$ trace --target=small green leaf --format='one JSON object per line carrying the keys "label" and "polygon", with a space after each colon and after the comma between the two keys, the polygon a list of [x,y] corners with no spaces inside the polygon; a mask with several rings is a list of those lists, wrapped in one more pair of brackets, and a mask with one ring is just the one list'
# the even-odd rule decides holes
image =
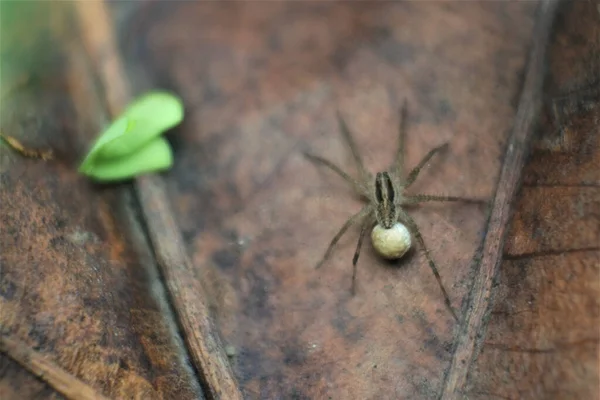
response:
{"label": "small green leaf", "polygon": [[101,158],[117,158],[130,153],[164,132],[180,123],[183,118],[183,104],[178,98],[169,93],[154,91],[142,96],[133,103],[123,112],[122,116],[127,119],[127,125],[124,133],[105,143],[100,152]]}
{"label": "small green leaf", "polygon": [[123,135],[127,132],[128,127],[131,123],[126,117],[122,116],[112,123],[100,136],[89,152],[79,168],[79,172],[86,174],[91,171],[98,158],[100,158],[100,153],[106,144],[111,141],[114,140]]}
{"label": "small green leaf", "polygon": [[166,139],[160,137],[153,140],[133,153],[120,158],[105,160],[101,160],[84,173],[94,179],[100,181],[116,181],[130,178],[147,173],[165,170],[171,167],[173,163],[173,158],[171,149]]}
{"label": "small green leaf", "polygon": [[127,108],[98,138],[79,168],[79,172],[98,180],[112,180],[127,179],[142,173],[161,170],[168,168],[172,165],[172,155],[171,150],[167,142],[159,136],[169,129],[180,123],[183,118],[183,104],[179,98],[167,92],[153,91],[140,97]]}

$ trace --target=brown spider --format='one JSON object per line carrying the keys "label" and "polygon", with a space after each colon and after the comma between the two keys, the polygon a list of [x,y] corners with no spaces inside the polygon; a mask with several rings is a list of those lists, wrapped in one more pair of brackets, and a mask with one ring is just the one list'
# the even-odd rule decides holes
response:
{"label": "brown spider", "polygon": [[349,129],[338,111],[337,116],[343,138],[349,146],[360,175],[360,180],[354,178],[329,161],[319,156],[304,152],[305,156],[317,165],[324,165],[339,175],[350,184],[358,195],[369,202],[362,209],[347,220],[332,240],[323,257],[316,267],[321,267],[330,256],[334,247],[346,231],[353,225],[362,220],[361,230],[353,259],[353,270],[351,292],[355,293],[357,263],[365,234],[371,226],[375,226],[372,232],[373,246],[384,258],[398,259],[410,248],[410,232],[415,237],[425,254],[426,258],[443,294],[447,306],[455,320],[458,320],[435,264],[428,251],[421,234],[413,218],[405,211],[403,207],[430,201],[456,201],[479,202],[482,201],[450,196],[440,196],[423,194],[408,196],[404,192],[416,179],[423,166],[439,151],[447,147],[447,143],[437,147],[428,152],[414,169],[412,169],[404,180],[404,143],[407,108],[404,101],[400,117],[398,146],[395,160],[389,171],[377,173],[375,177],[365,169]]}

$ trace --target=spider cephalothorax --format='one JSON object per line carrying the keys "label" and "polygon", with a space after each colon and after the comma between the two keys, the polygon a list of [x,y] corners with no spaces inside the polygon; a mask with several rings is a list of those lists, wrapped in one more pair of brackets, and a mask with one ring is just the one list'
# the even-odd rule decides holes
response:
{"label": "spider cephalothorax", "polygon": [[401,112],[397,153],[393,164],[388,171],[376,173],[375,177],[365,169],[349,130],[339,114],[338,119],[343,137],[350,149],[361,179],[355,179],[328,160],[316,155],[305,153],[309,160],[328,167],[339,175],[351,185],[357,194],[369,201],[358,213],[347,220],[332,240],[321,261],[317,264],[317,268],[324,264],[331,254],[333,248],[349,227],[360,221],[361,229],[353,260],[352,292],[355,293],[356,277],[356,267],[365,234],[372,226],[371,237],[374,248],[383,258],[394,259],[402,257],[411,247],[411,233],[423,249],[429,265],[441,289],[446,305],[456,320],[457,318],[434,262],[429,253],[418,228],[411,216],[403,208],[427,201],[457,201],[478,202],[482,201],[449,196],[421,195],[406,196],[404,192],[416,179],[421,169],[431,158],[436,153],[446,146],[446,143],[429,151],[417,166],[404,178],[404,144],[406,113],[406,102]]}
{"label": "spider cephalothorax", "polygon": [[376,174],[375,183],[375,199],[377,204],[375,208],[375,218],[378,224],[386,229],[390,229],[397,222],[398,216],[396,209],[398,202],[399,194],[397,188],[395,188],[388,172],[380,172]]}

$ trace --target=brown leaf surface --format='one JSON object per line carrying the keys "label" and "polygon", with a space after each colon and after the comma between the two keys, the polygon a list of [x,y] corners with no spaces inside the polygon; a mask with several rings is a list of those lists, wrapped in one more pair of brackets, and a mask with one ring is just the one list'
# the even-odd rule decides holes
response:
{"label": "brown leaf surface", "polygon": [[[214,313],[225,341],[236,349],[234,367],[245,395],[251,398],[432,398],[439,394],[452,354],[454,325],[434,278],[418,251],[398,265],[385,264],[366,246],[359,264],[358,295],[350,297],[351,260],[357,233],[355,229],[342,240],[330,262],[319,271],[313,270],[339,226],[360,206],[336,177],[318,170],[301,156],[300,149],[309,148],[349,168],[348,152],[339,135],[334,113],[338,107],[346,117],[370,169],[381,170],[391,162],[397,138],[398,110],[403,98],[408,98],[410,112],[407,165],[413,167],[430,148],[449,140],[449,152],[429,164],[413,191],[491,198],[514,113],[531,34],[535,4],[391,4],[249,4],[181,3],[167,11],[155,4],[133,15],[126,23],[132,30],[123,34],[123,51],[130,64],[145,65],[154,80],[184,96],[189,112],[184,126],[175,140],[177,164],[167,177],[169,192],[190,253],[212,296]],[[471,261],[484,233],[485,210],[469,205],[430,205],[414,212],[456,306],[460,305],[468,289]]]}
{"label": "brown leaf surface", "polygon": [[564,5],[557,23],[549,60],[550,68],[546,90],[545,119],[539,128],[539,137],[524,172],[524,184],[516,204],[499,279],[496,297],[483,347],[472,372],[469,399],[600,399],[599,343],[600,309],[600,32],[600,10],[595,10],[593,3],[575,2]]}
{"label": "brown leaf surface", "polygon": [[[419,250],[395,265],[381,261],[367,243],[359,261],[357,296],[350,296],[351,261],[358,232],[350,230],[322,270],[313,270],[336,230],[360,206],[342,181],[306,161],[299,150],[309,148],[351,171],[351,160],[338,132],[335,110],[343,112],[370,170],[384,170],[392,159],[397,139],[398,110],[404,97],[410,102],[406,166],[414,166],[429,149],[448,140],[450,150],[431,162],[414,186],[413,192],[493,198],[513,122],[533,34],[537,3],[437,3],[433,2],[319,3],[115,2],[110,4],[123,57],[135,92],[152,87],[170,88],[184,98],[187,116],[182,126],[170,137],[176,152],[176,166],[165,175],[167,190],[189,255],[201,282],[189,282],[185,290],[200,284],[208,291],[212,315],[229,350],[238,383],[246,398],[431,399],[441,394],[459,331],[444,306],[443,297]],[[41,121],[33,128],[23,126],[23,108],[15,107],[14,124],[1,127],[27,143],[51,143],[60,161],[48,164],[3,154],[1,167],[0,330],[22,340],[101,393],[114,398],[192,398],[200,392],[182,347],[144,231],[154,220],[141,225],[130,186],[97,187],[75,174],[76,163],[96,131],[106,122],[103,101],[122,88],[104,80],[103,90],[94,85],[98,69],[112,67],[114,57],[89,25],[80,27],[96,42],[99,59],[87,60],[69,12],[55,8],[32,21],[47,27],[57,56],[39,73],[44,79],[21,99]],[[567,293],[598,293],[594,281],[594,217],[598,196],[593,187],[551,188],[562,198],[532,187],[522,190],[506,251],[512,257],[503,268],[500,294],[486,343],[469,380],[469,396],[526,397],[539,389],[539,375],[502,375],[498,365],[508,370],[522,361],[537,362],[531,353],[512,359],[506,345],[519,349],[534,345],[555,351],[565,344],[576,343],[564,370],[580,358],[587,360],[584,373],[572,372],[580,388],[595,382],[589,354],[597,344],[560,321],[566,311],[579,310],[583,333],[597,320],[597,305],[582,294],[580,300],[563,295],[556,304],[578,303],[556,314],[533,308],[539,317],[515,324],[513,313],[533,295],[536,302],[557,298],[552,284],[540,284],[542,278],[561,283],[561,267],[569,258]],[[473,205],[441,204],[424,206],[413,211],[455,306],[465,312],[474,256],[486,232],[486,210]],[[583,116],[545,147],[575,142],[579,152],[536,153],[526,171],[525,183],[599,183],[593,171],[599,157],[589,155],[591,117]],[[30,381],[39,398],[49,398],[45,387],[0,354],[0,398],[12,398]],[[571,72],[567,58],[558,63],[554,48],[553,73],[557,82]],[[560,251],[551,262],[518,258],[523,254]],[[43,47],[35,33],[21,40],[35,49]],[[543,157],[563,164],[549,175]],[[506,392],[503,380],[524,377]],[[150,198],[139,198],[147,220]],[[565,238],[555,226],[566,226],[572,234]],[[567,32],[575,23],[565,18],[562,28]],[[568,55],[571,65],[584,51]],[[49,79],[62,90],[47,90]],[[552,358],[535,365],[546,369]],[[509,292],[519,282],[520,293]]]}
{"label": "brown leaf surface", "polygon": [[[13,3],[32,25],[28,30],[16,31],[4,26],[2,39],[3,61],[13,69],[30,66],[28,82],[2,101],[2,130],[38,148],[52,146],[58,158],[53,163],[24,158],[3,145],[0,181],[0,338],[3,350],[8,347],[3,336],[25,343],[60,370],[66,370],[74,381],[86,383],[102,394],[115,398],[198,398],[199,388],[193,376],[166,301],[153,257],[134,207],[132,192],[127,186],[102,187],[93,185],[75,171],[85,149],[82,144],[98,132],[105,121],[98,118],[101,105],[96,96],[91,73],[74,38],[74,22],[68,3],[53,4],[25,2]],[[21,368],[1,354],[0,395],[1,399],[58,398]],[[3,76],[3,85],[11,83],[11,76]]]}

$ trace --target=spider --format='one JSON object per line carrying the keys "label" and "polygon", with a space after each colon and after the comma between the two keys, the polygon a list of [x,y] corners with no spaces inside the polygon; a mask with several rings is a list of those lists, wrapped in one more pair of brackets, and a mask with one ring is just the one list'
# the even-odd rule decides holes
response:
{"label": "spider", "polygon": [[315,164],[327,167],[340,176],[351,185],[355,192],[368,203],[346,221],[331,241],[323,257],[315,268],[321,267],[330,257],[334,247],[349,228],[358,222],[362,223],[353,261],[353,270],[351,292],[355,295],[357,263],[364,238],[369,228],[373,227],[371,234],[373,246],[380,255],[388,259],[399,259],[409,250],[411,243],[411,234],[415,237],[423,251],[444,297],[445,304],[454,318],[458,320],[437,268],[426,246],[423,238],[413,218],[405,211],[405,207],[432,201],[454,201],[481,202],[481,200],[468,199],[460,197],[421,194],[415,195],[406,195],[405,191],[416,179],[424,165],[437,153],[448,146],[448,142],[430,150],[417,165],[404,179],[404,143],[407,115],[407,104],[405,100],[400,111],[399,136],[395,160],[388,171],[377,173],[373,180],[373,175],[365,169],[353,138],[338,110],[337,117],[343,139],[349,147],[361,179],[355,179],[330,161],[306,151],[304,155]]}

